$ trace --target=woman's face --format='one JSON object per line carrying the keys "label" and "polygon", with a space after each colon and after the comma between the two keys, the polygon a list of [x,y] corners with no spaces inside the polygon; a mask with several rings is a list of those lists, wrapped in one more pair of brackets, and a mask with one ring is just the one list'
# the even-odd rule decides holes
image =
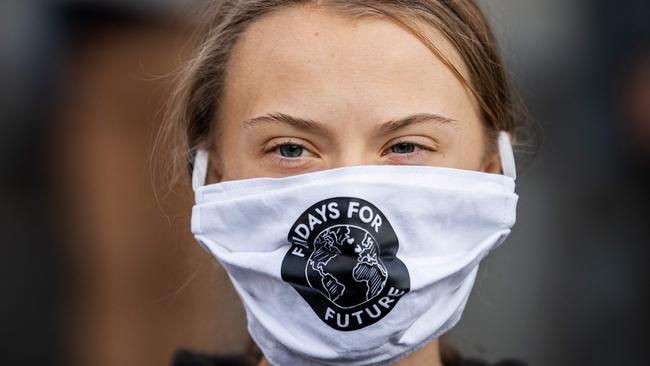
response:
{"label": "woman's face", "polygon": [[[388,20],[367,17],[356,20],[322,8],[302,6],[277,11],[254,22],[243,34],[233,49],[220,105],[209,176],[208,183],[258,177],[280,177],[344,166],[378,164],[428,165],[494,172],[500,169],[497,155],[484,156],[486,142],[478,108],[470,93],[444,64],[410,32]],[[430,31],[432,41],[466,77],[466,70],[458,54],[439,33]]]}

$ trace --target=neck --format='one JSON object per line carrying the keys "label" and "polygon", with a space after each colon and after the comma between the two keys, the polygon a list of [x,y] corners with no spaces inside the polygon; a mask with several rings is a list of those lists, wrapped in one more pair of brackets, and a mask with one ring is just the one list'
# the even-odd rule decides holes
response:
{"label": "neck", "polygon": [[[437,339],[427,345],[394,364],[394,366],[443,366],[440,355],[439,342]],[[263,357],[258,366],[271,366],[269,362]]]}
{"label": "neck", "polygon": [[436,366],[443,366],[440,354],[439,344],[439,340],[437,339],[430,343],[420,349],[394,364],[394,366],[413,366],[417,365]]}

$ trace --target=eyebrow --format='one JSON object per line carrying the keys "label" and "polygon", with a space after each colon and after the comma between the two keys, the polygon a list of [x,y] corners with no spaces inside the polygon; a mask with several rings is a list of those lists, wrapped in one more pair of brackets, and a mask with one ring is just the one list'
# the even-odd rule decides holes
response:
{"label": "eyebrow", "polygon": [[[259,125],[268,124],[285,124],[301,130],[307,130],[326,135],[331,133],[330,129],[324,124],[311,119],[292,116],[279,112],[275,112],[245,120],[242,124],[242,128],[251,128]],[[378,125],[375,128],[377,134],[386,134],[414,124],[427,123],[454,124],[458,121],[441,115],[429,113],[419,113],[400,118],[393,119]]]}

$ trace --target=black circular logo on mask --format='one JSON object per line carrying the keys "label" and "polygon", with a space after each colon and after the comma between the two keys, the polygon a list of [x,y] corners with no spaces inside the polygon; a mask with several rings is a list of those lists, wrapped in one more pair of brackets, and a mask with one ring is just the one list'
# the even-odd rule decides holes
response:
{"label": "black circular logo on mask", "polygon": [[375,206],[366,200],[350,197],[335,197],[318,202],[301,214],[292,227],[288,235],[291,247],[284,257],[281,270],[282,279],[292,285],[322,320],[332,328],[343,331],[357,330],[375,323],[392,311],[399,299],[410,290],[410,279],[406,267],[396,256],[399,245],[395,232],[383,213]]}

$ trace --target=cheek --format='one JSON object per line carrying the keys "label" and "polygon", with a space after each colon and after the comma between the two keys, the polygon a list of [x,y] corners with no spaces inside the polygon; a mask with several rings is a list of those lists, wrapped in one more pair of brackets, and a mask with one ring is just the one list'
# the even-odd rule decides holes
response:
{"label": "cheek", "polygon": [[481,170],[484,156],[485,138],[482,125],[478,122],[474,122],[460,130],[457,135],[444,158],[446,167],[471,170]]}
{"label": "cheek", "polygon": [[229,160],[224,160],[222,171],[222,181],[238,180],[243,179],[253,178],[263,176],[263,173],[259,167],[254,161],[250,161],[242,159],[231,159],[225,158]]}
{"label": "cheek", "polygon": [[221,154],[221,160],[222,162],[221,167],[222,181],[237,180],[242,179],[253,178],[263,176],[264,173],[261,164],[255,159],[245,152],[239,151],[236,147],[232,148],[227,148],[225,145],[223,151]]}
{"label": "cheek", "polygon": [[215,136],[214,145],[217,151],[213,160],[215,163],[211,169],[212,176],[219,176],[221,181],[225,181],[243,179],[251,169],[249,160],[242,154],[241,149],[232,130],[226,126],[222,126],[219,136]]}

